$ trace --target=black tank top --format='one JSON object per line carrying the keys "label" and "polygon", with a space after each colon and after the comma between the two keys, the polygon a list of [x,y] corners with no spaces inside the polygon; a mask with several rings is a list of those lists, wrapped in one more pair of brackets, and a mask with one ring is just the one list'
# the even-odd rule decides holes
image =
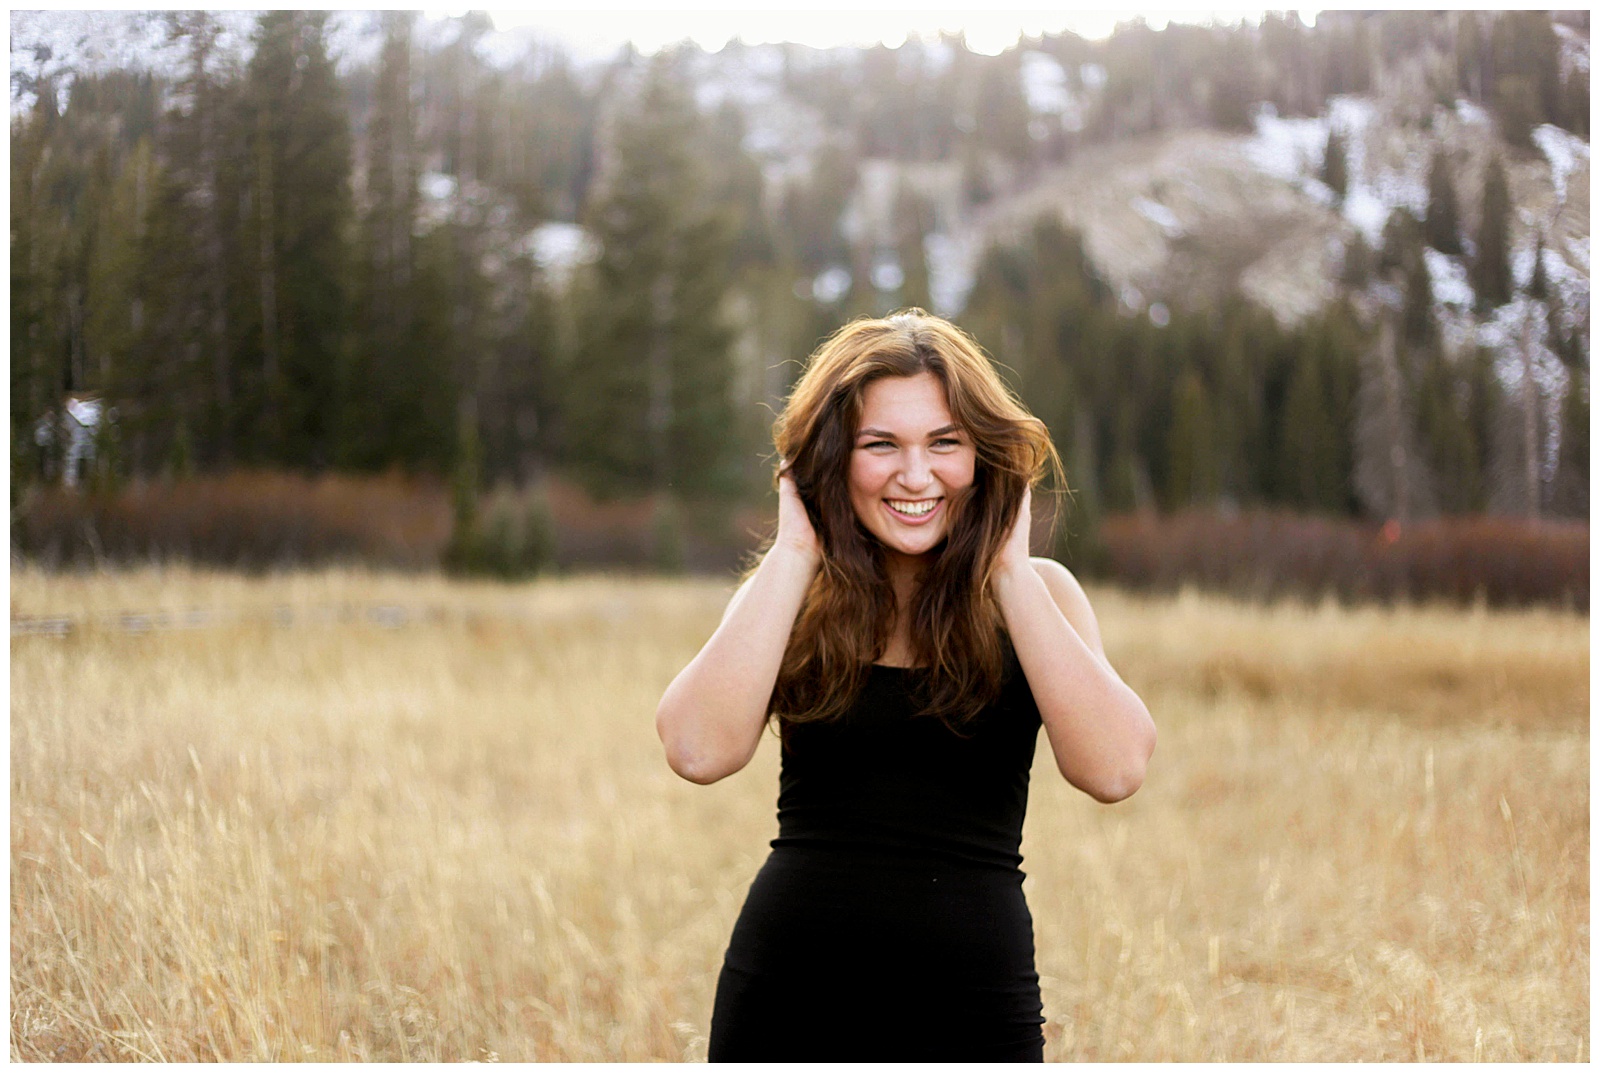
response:
{"label": "black tank top", "polygon": [[1016,872],[1021,862],[1020,846],[1032,762],[1041,721],[1035,701],[1013,653],[1001,695],[957,732],[937,718],[916,714],[911,687],[923,670],[872,665],[864,688],[852,707],[835,722],[792,725],[785,736],[778,804],[779,834],[772,847],[860,850]]}

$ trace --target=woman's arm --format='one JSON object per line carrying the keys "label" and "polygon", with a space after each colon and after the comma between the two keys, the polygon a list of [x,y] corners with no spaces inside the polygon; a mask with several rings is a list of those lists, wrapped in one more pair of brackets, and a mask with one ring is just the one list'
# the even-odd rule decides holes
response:
{"label": "woman's arm", "polygon": [[997,561],[991,581],[1007,628],[1039,710],[1059,771],[1072,784],[1103,803],[1120,801],[1139,789],[1157,738],[1154,723],[1143,701],[1121,679],[1105,658],[1094,613],[1080,585],[1065,567],[1050,559],[1030,559],[1028,543],[1029,496],[1025,496],[1016,526]]}
{"label": "woman's arm", "polygon": [[687,780],[704,785],[743,769],[753,756],[766,723],[767,709],[793,625],[821,559],[818,544],[792,480],[786,475],[779,480],[780,504],[778,537],[752,576],[735,593],[716,632],[666,690],[656,712],[656,726],[672,770]]}

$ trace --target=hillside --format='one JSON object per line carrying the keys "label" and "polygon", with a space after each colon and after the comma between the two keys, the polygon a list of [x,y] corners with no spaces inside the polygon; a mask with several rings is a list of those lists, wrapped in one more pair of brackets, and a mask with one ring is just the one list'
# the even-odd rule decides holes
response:
{"label": "hillside", "polygon": [[37,12],[12,17],[12,409],[14,484],[63,476],[74,467],[52,425],[69,393],[110,398],[117,426],[96,463],[107,479],[238,466],[449,473],[474,488],[562,473],[600,496],[663,494],[749,502],[769,489],[760,452],[793,363],[843,320],[918,304],[959,318],[1016,377],[1017,390],[1050,427],[1083,495],[1084,533],[1098,511],[1252,504],[1382,518],[1484,512],[1586,516],[1590,270],[1588,13],[1515,11],[1276,14],[1233,26],[1123,24],[1104,41],[1049,33],[986,56],[955,35],[862,49],[742,44],[585,58],[524,36],[498,34],[482,12],[445,20],[390,13],[152,14],[118,19]]}

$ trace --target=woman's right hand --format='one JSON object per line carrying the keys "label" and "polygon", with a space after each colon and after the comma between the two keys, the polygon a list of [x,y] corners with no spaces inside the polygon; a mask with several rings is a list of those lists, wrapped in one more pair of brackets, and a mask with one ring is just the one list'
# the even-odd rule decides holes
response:
{"label": "woman's right hand", "polygon": [[821,547],[795,482],[785,467],[780,473],[778,479],[779,503],[779,520],[775,546],[787,546],[801,553],[815,562],[820,562]]}

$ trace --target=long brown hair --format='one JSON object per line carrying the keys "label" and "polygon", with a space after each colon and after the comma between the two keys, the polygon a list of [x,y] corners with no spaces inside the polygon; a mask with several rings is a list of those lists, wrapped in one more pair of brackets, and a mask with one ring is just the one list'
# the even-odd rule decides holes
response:
{"label": "long brown hair", "polygon": [[769,709],[782,726],[837,718],[863,687],[869,664],[884,655],[894,623],[895,595],[885,566],[885,549],[858,520],[850,499],[848,477],[866,386],[877,379],[931,373],[943,383],[950,414],[975,444],[974,481],[952,504],[949,534],[924,572],[908,610],[913,663],[927,671],[919,677],[919,710],[958,729],[997,696],[1004,683],[1006,652],[1002,620],[989,584],[993,567],[1029,486],[1051,471],[1062,485],[1060,461],[1045,427],[1009,391],[977,344],[955,324],[912,308],[882,319],[858,319],[840,328],[812,354],[774,427],[774,443],[804,502],[822,549],[822,564],[807,593],[786,649]]}

